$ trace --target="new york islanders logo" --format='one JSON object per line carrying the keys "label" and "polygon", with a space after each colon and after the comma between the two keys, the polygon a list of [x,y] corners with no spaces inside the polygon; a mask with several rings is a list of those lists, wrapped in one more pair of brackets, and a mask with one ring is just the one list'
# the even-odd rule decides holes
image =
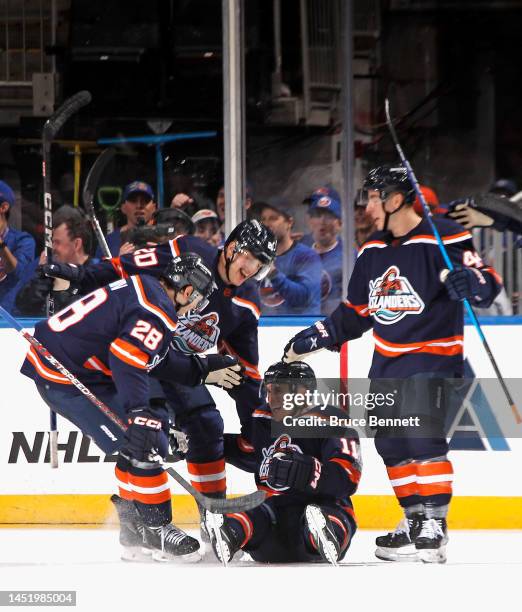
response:
{"label": "new york islanders logo", "polygon": [[390,266],[382,276],[370,281],[369,286],[369,300],[368,309],[370,314],[379,322],[386,325],[394,324],[410,314],[419,314],[424,310],[425,304],[412,287],[409,281],[406,277],[400,275],[400,269],[396,266]]}
{"label": "new york islanders logo", "polygon": [[175,348],[186,354],[205,352],[216,345],[220,334],[219,321],[219,316],[217,312],[212,312],[201,315],[189,312],[187,316],[183,316],[178,319],[178,326],[172,342]]}

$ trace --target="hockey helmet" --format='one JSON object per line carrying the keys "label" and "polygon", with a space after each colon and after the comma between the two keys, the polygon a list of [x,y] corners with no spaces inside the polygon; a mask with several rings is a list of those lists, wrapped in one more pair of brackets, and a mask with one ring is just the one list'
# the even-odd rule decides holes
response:
{"label": "hockey helmet", "polygon": [[262,280],[267,274],[276,256],[277,240],[271,230],[256,219],[251,219],[240,223],[235,227],[227,238],[224,245],[225,253],[229,244],[235,241],[234,253],[231,259],[227,261],[227,268],[233,260],[236,254],[243,251],[248,251],[257,259],[261,262],[262,266],[254,277],[257,280]]}
{"label": "hockey helmet", "polygon": [[189,300],[190,304],[201,295],[202,299],[194,310],[196,312],[202,311],[208,304],[208,297],[217,287],[213,279],[212,271],[205,264],[200,256],[195,253],[188,252],[180,255],[172,260],[165,269],[162,275],[163,280],[170,286],[177,291],[183,290],[186,286],[190,285],[194,288]]}
{"label": "hockey helmet", "polygon": [[289,363],[285,363],[281,361],[272,365],[265,371],[263,383],[263,390],[266,395],[266,385],[275,383],[284,384],[289,384],[289,393],[295,393],[298,386],[304,386],[308,390],[313,391],[317,389],[317,382],[315,374],[312,368],[306,363],[302,361],[296,361]]}
{"label": "hockey helmet", "polygon": [[376,190],[380,192],[380,198],[384,201],[391,194],[395,192],[399,192],[403,194],[405,203],[413,203],[415,199],[415,189],[408,176],[406,168],[401,166],[395,167],[388,165],[384,165],[372,169],[365,178],[361,192],[362,205],[368,201],[368,191],[372,190]]}

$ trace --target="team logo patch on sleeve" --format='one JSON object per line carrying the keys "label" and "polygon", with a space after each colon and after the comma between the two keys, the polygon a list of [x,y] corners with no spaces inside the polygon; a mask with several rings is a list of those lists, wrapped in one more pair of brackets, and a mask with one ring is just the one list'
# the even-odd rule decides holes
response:
{"label": "team logo patch on sleeve", "polygon": [[418,315],[424,310],[425,304],[419,296],[414,290],[406,277],[400,275],[400,269],[396,266],[390,266],[382,276],[369,282],[369,300],[368,309],[371,316],[381,323],[387,325],[394,324],[410,314]]}

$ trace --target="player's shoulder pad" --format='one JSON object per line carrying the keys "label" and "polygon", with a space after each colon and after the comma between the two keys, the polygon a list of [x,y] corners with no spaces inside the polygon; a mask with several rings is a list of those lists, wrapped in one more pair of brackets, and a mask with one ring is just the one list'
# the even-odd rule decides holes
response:
{"label": "player's shoulder pad", "polygon": [[260,298],[258,282],[252,279],[246,281],[240,286],[234,289],[230,298],[233,304],[246,312],[249,312],[258,320],[260,316]]}
{"label": "player's shoulder pad", "polygon": [[358,251],[357,256],[359,258],[365,253],[369,251],[374,248],[384,248],[389,244],[391,237],[390,233],[387,231],[381,231],[377,230],[370,235],[361,246]]}
{"label": "player's shoulder pad", "polygon": [[431,219],[442,237],[447,238],[453,236],[459,236],[471,238],[472,236],[469,230],[467,230],[461,225],[452,219],[440,216],[436,216]]}
{"label": "player's shoulder pad", "polygon": [[128,282],[134,289],[139,307],[149,313],[153,315],[163,323],[167,329],[173,332],[177,325],[177,315],[174,305],[161,285],[159,280],[153,276],[149,275],[136,275],[130,277]]}
{"label": "player's shoulder pad", "polygon": [[173,251],[179,254],[185,252],[192,252],[200,255],[203,259],[206,265],[212,268],[218,253],[218,249],[198,237],[190,235],[180,235],[170,241]]}

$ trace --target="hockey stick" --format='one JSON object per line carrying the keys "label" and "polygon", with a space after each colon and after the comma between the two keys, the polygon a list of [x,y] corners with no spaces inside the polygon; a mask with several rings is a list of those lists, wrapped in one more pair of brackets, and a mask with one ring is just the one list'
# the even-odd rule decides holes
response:
{"label": "hockey stick", "polygon": [[[127,431],[127,425],[103,402],[98,398],[57,359],[33,336],[25,331],[17,319],[0,306],[0,313],[29,343],[43,357],[64,376],[95,406],[123,431]],[[213,513],[239,512],[257,507],[264,501],[266,494],[259,490],[247,495],[231,499],[216,499],[205,496],[196,489],[179,474],[171,468],[167,466],[158,455],[156,459],[170,476],[192,495],[201,506]]]}
{"label": "hockey stick", "polygon": [[[51,147],[54,137],[68,119],[82,107],[89,103],[92,95],[87,91],[81,91],[65,101],[60,107],[44,124],[42,135],[42,147],[43,151],[42,162],[42,172],[44,199],[45,256],[48,264],[52,263],[52,231],[53,227],[52,214],[51,175]],[[50,444],[50,463],[52,468],[58,468],[57,429],[57,420],[56,413],[50,410],[50,430],[49,434]],[[51,316],[54,312],[54,301],[50,292],[47,297],[46,306],[47,316]]]}
{"label": "hockey stick", "polygon": [[114,156],[115,152],[114,148],[107,148],[97,158],[92,165],[85,181],[82,197],[85,209],[91,221],[92,226],[101,250],[105,257],[111,258],[112,256],[94,209],[94,205],[95,189],[97,188],[102,172]]}
{"label": "hockey stick", "polygon": [[[389,100],[385,98],[385,106],[386,122],[402,164],[407,171],[408,177],[414,188],[423,208],[425,216],[430,224],[432,231],[437,241],[439,249],[446,265],[451,272],[455,267],[448,255],[437,228],[432,219],[432,213],[424,197],[412,168],[403,151],[398,139],[390,114]],[[471,305],[467,299],[463,300],[466,311],[480,338],[493,368],[512,411],[517,424],[522,424],[522,418],[509,391],[486,339]]]}

